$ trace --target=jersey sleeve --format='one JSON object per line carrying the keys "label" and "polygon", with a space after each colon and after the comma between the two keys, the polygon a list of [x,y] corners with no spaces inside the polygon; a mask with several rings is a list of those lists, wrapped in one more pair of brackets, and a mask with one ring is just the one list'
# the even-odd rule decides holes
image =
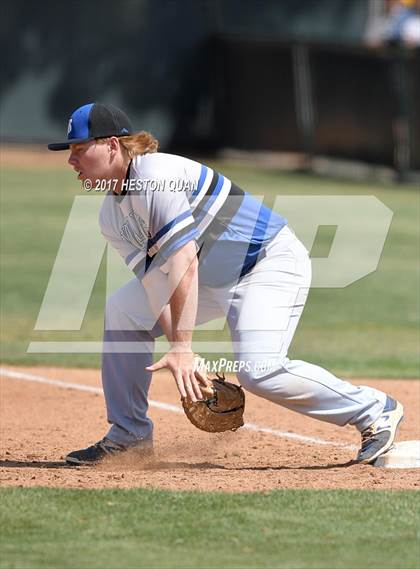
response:
{"label": "jersey sleeve", "polygon": [[199,234],[196,228],[194,218],[192,214],[189,202],[184,192],[175,192],[165,189],[164,191],[154,192],[147,197],[149,218],[149,231],[150,235],[147,246],[147,252],[150,257],[154,257],[157,253],[162,258],[167,259],[176,251],[191,240],[195,240]]}
{"label": "jersey sleeve", "polygon": [[198,239],[199,235],[188,197],[194,175],[192,171],[185,167],[186,161],[180,157],[157,154],[142,157],[140,162],[134,165],[134,176],[142,181],[142,190],[136,193],[136,197],[132,196],[132,201],[136,213],[147,223],[148,230],[147,254],[155,266],[165,262],[179,249],[192,240]]}

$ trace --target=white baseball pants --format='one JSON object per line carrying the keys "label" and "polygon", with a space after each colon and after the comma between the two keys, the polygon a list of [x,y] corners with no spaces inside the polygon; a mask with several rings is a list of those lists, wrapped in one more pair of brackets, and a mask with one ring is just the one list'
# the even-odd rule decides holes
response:
{"label": "white baseball pants", "polygon": [[[260,260],[251,272],[233,286],[217,288],[200,286],[197,325],[222,316],[226,317],[230,329],[234,356],[242,368],[236,376],[244,389],[289,409],[340,426],[351,424],[361,431],[375,421],[382,412],[385,404],[386,394],[370,387],[353,385],[336,377],[326,370],[316,365],[299,360],[291,360],[286,356],[305,303],[311,281],[311,264],[307,250],[286,225],[267,247],[265,257]],[[155,268],[153,294],[148,296],[142,283],[134,278],[110,297],[106,306],[102,377],[109,421],[112,425],[107,437],[120,444],[131,444],[140,438],[152,437],[153,424],[147,415],[147,398],[152,374],[143,369],[153,362],[154,338],[162,334],[155,315],[162,309],[162,300],[168,296],[167,275]]]}

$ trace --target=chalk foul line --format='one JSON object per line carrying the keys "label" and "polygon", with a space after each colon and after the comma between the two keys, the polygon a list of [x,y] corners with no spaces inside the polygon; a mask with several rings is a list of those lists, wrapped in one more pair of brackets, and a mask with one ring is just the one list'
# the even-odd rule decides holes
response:
{"label": "chalk foul line", "polygon": [[[47,378],[42,376],[0,368],[0,375],[9,378],[51,385],[66,389],[70,389],[103,395],[103,390],[97,387],[60,380]],[[338,442],[330,441],[316,437],[310,437],[287,431],[286,432],[262,426],[252,423],[246,423],[242,428],[252,431],[271,435],[280,438],[298,441],[309,444],[338,447],[350,450],[357,450],[356,446]],[[149,399],[149,405],[152,407],[180,414],[184,413],[180,406],[169,404],[154,400]]]}

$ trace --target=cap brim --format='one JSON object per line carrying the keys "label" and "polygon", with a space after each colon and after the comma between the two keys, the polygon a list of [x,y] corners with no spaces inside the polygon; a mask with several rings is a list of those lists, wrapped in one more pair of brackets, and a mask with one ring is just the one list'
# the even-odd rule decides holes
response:
{"label": "cap brim", "polygon": [[57,142],[48,144],[48,149],[53,151],[68,150],[70,146],[70,144],[75,144],[84,143],[94,139],[94,137],[89,137],[91,138],[82,138],[67,140],[64,142]]}

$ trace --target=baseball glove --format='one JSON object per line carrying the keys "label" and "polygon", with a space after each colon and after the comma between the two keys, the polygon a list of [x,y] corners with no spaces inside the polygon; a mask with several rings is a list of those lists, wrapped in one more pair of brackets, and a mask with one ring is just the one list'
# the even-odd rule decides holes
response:
{"label": "baseball glove", "polygon": [[224,375],[216,373],[217,377],[212,379],[205,377],[203,381],[203,374],[196,373],[196,377],[201,383],[200,388],[203,395],[204,399],[193,403],[188,397],[182,399],[183,407],[187,417],[194,426],[202,430],[209,432],[223,432],[229,430],[235,430],[244,425],[243,416],[245,404],[245,397],[243,389],[239,386],[225,380]]}

